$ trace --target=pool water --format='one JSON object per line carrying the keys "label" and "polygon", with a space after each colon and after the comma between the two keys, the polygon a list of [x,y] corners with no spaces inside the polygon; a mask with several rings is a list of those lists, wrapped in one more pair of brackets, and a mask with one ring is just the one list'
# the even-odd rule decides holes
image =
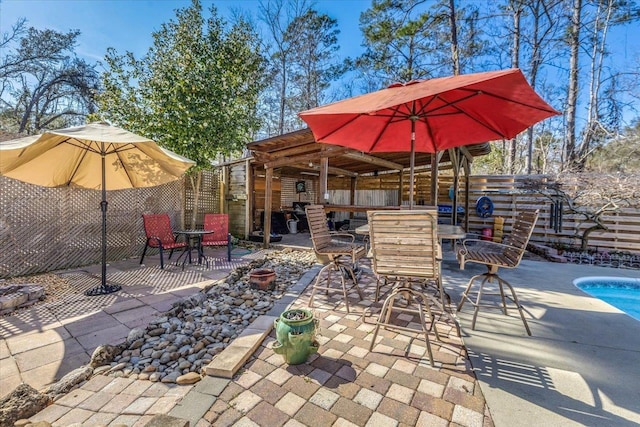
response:
{"label": "pool water", "polygon": [[636,319],[640,321],[640,279],[617,277],[585,277],[574,280],[574,285],[585,292],[608,303]]}

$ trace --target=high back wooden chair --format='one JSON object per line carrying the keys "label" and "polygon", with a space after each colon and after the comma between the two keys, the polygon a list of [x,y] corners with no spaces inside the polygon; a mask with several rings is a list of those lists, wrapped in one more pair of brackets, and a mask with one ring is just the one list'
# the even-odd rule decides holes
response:
{"label": "high back wooden chair", "polygon": [[[426,285],[431,284],[441,289],[439,260],[440,254],[439,242],[437,236],[437,211],[435,208],[410,211],[368,211],[369,231],[373,269],[377,277],[393,285],[393,289],[384,301],[374,332],[370,347],[370,352],[375,344],[377,335],[381,326],[385,328],[416,333],[416,329],[394,323],[394,314],[405,312],[419,315],[420,331],[424,334],[427,351],[432,367],[434,363],[429,336],[429,330],[433,329],[436,338],[440,340],[437,329],[433,325],[435,317],[430,307],[435,306],[444,311],[441,302],[426,290]],[[402,297],[407,301],[407,305],[395,305]]]}
{"label": "high back wooden chair", "polygon": [[229,230],[229,223],[228,214],[217,213],[204,213],[204,224],[203,229],[209,231],[213,231],[213,233],[203,235],[201,242],[202,246],[227,246],[227,257],[228,261],[231,261],[232,237],[228,230]]}
{"label": "high back wooden chair", "polygon": [[188,246],[187,242],[177,242],[171,226],[170,219],[168,214],[142,214],[145,232],[147,238],[143,252],[139,263],[142,264],[148,247],[159,248],[161,268],[164,269],[163,254],[164,250],[170,249],[169,260],[171,257],[175,248],[184,248]]}
{"label": "high back wooden chair", "polygon": [[[352,280],[353,286],[362,300],[362,293],[359,288],[354,270],[357,260],[365,256],[366,252],[364,246],[354,243],[354,236],[348,233],[340,233],[330,232],[328,225],[325,211],[323,205],[309,205],[305,207],[307,219],[315,253],[321,257],[329,259],[328,264],[320,270],[314,284],[309,302],[311,307],[317,290],[333,291],[338,290],[342,291],[347,312],[349,312],[348,291],[345,281],[345,274]],[[341,280],[341,288],[333,288],[332,272],[337,272]],[[326,277],[323,282],[322,276],[326,272]],[[339,241],[340,237],[347,241]]]}
{"label": "high back wooden chair", "polygon": [[[464,269],[465,263],[476,263],[486,265],[488,272],[473,276],[469,282],[456,311],[461,310],[465,302],[468,301],[475,307],[471,325],[474,330],[480,307],[493,307],[493,305],[481,304],[482,297],[492,295],[500,295],[500,305],[503,312],[507,316],[507,299],[511,300],[518,310],[522,321],[528,335],[532,335],[513,286],[498,275],[499,268],[514,268],[518,266],[526,250],[527,245],[538,217],[539,210],[519,212],[514,223],[512,231],[505,239],[505,243],[497,243],[490,241],[471,239],[465,239],[458,253],[460,268]],[[484,291],[485,283],[497,281],[499,293]],[[471,296],[472,285],[477,278],[483,278],[477,291]],[[506,295],[503,286],[507,287],[512,295]]]}

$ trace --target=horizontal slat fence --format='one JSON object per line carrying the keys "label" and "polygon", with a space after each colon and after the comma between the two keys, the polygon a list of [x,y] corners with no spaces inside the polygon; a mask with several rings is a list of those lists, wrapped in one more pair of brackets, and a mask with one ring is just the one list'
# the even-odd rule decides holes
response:
{"label": "horizontal slat fence", "polygon": [[[594,224],[590,222],[584,222],[580,216],[564,213],[562,230],[557,234],[551,226],[551,201],[543,194],[527,191],[526,182],[533,179],[543,182],[548,178],[544,176],[471,176],[470,181],[470,202],[469,231],[480,234],[483,228],[493,228],[494,218],[500,216],[505,218],[505,234],[509,233],[516,211],[540,209],[540,215],[532,237],[532,241],[549,244],[563,244],[578,248],[581,240],[575,237]],[[619,212],[603,215],[603,223],[610,229],[606,231],[596,231],[591,233],[588,243],[590,248],[596,248],[600,250],[640,252],[640,210],[632,208],[622,208]],[[494,214],[489,218],[481,218],[475,214],[475,203],[480,196],[488,196],[494,204]]]}
{"label": "horizontal slat fence", "polygon": [[[477,175],[470,177],[469,210],[469,233],[481,235],[483,228],[493,228],[494,219],[499,216],[505,218],[504,233],[509,233],[517,211],[540,209],[540,215],[531,239],[536,242],[555,245],[560,244],[576,247],[580,245],[580,240],[575,237],[594,224],[589,222],[584,222],[580,216],[564,213],[563,218],[563,226],[560,232],[556,233],[550,223],[551,211],[551,200],[541,193],[531,191],[529,183],[537,180],[543,188],[549,177],[542,175]],[[596,231],[590,234],[589,248],[602,250],[640,252],[640,210],[628,207],[603,216],[604,224],[608,227],[608,231]],[[399,184],[399,174],[382,174],[377,177],[359,177],[357,181],[356,204],[363,205],[396,205]],[[430,177],[428,173],[422,173],[415,176],[416,195],[414,199],[416,204],[430,204]],[[453,176],[446,172],[439,175],[438,190],[438,200],[440,204],[450,204],[449,191],[453,184]],[[336,197],[336,203],[344,201],[349,185],[349,178],[335,178],[329,180],[329,188]],[[484,195],[492,200],[494,207],[493,215],[488,218],[481,218],[476,213],[476,201]],[[466,178],[462,175],[459,186],[458,201],[460,206],[464,206],[464,184]],[[408,181],[405,173],[403,199],[406,205],[408,198]]]}

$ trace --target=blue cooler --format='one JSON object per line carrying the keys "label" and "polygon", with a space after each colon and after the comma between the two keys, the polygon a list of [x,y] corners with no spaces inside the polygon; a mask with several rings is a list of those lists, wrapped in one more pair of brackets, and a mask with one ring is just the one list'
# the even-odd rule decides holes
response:
{"label": "blue cooler", "polygon": [[[452,224],[452,213],[453,209],[452,205],[438,204],[438,223],[445,224]],[[465,209],[461,206],[457,206],[457,225],[461,224],[464,220],[465,216]]]}

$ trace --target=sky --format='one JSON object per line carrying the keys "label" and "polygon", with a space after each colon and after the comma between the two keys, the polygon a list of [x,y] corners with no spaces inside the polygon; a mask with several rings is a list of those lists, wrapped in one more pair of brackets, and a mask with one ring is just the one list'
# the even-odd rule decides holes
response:
{"label": "sky", "polygon": [[[21,17],[27,18],[27,25],[41,29],[48,28],[63,32],[77,28],[81,33],[76,51],[80,56],[93,62],[103,59],[108,47],[114,47],[120,54],[130,50],[137,57],[142,56],[152,44],[152,33],[160,28],[161,24],[175,18],[175,9],[189,7],[191,0],[0,0],[0,29],[3,34]],[[361,51],[361,37],[358,25],[360,13],[370,6],[370,0],[321,0],[316,3],[317,10],[337,20],[340,31],[339,40],[342,56],[357,56]],[[238,8],[257,16],[259,0],[202,0],[205,16],[211,4],[215,5],[222,16],[229,17],[233,10]]]}
{"label": "sky", "polygon": [[[175,9],[189,7],[191,0],[0,0],[0,33],[6,33],[17,20],[23,17],[27,19],[27,25],[42,29],[48,28],[63,32],[78,28],[81,33],[75,53],[90,62],[103,60],[108,47],[113,47],[120,55],[130,50],[138,58],[142,57],[152,44],[152,33],[160,28],[161,24],[175,18]],[[371,0],[316,0],[314,5],[317,10],[337,20],[339,31],[340,58],[355,57],[362,53],[362,36],[359,29],[359,17],[371,4]],[[635,69],[640,59],[640,22],[635,24],[613,29],[609,35],[610,47],[614,53],[611,59],[620,68]],[[211,4],[215,4],[221,16],[229,18],[235,8],[251,13],[257,22],[259,0],[202,0],[205,15]],[[477,0],[457,0],[462,3]],[[635,117],[638,113],[632,113],[628,118]],[[585,113],[580,111],[579,116]]]}

